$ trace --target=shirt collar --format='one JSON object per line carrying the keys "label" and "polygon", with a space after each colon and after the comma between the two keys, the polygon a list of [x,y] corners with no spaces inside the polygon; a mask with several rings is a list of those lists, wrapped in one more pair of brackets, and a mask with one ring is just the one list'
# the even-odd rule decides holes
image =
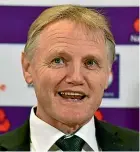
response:
{"label": "shirt collar", "polygon": [[65,134],[63,133],[57,129],[50,125],[40,119],[35,115],[34,110],[35,107],[34,106],[31,110],[30,121],[31,138],[32,145],[34,146],[35,150],[46,151],[48,151],[53,144],[60,138]]}
{"label": "shirt collar", "polygon": [[98,151],[98,146],[95,133],[95,124],[94,117],[92,117],[92,119],[86,124],[82,127],[81,128],[80,130],[75,133],[75,134],[85,140],[85,141],[94,151]]}
{"label": "shirt collar", "polygon": [[[36,150],[45,151],[43,150],[48,151],[53,144],[60,138],[64,135],[65,135],[64,133],[50,125],[40,119],[35,115],[34,110],[35,107],[34,106],[31,110],[30,121],[31,139],[32,145],[35,149]],[[95,151],[97,150],[98,152],[98,148],[95,133],[95,131],[94,116],[90,121],[78,130],[75,134],[85,140],[88,145]]]}

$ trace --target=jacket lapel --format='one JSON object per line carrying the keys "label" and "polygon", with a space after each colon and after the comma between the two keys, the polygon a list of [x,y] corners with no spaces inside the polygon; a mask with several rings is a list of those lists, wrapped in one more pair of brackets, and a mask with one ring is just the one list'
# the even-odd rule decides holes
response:
{"label": "jacket lapel", "polygon": [[125,149],[124,144],[120,137],[118,136],[118,132],[112,127],[113,126],[107,123],[103,122],[100,121],[95,118],[96,135],[96,136],[99,148],[103,151],[119,151]]}

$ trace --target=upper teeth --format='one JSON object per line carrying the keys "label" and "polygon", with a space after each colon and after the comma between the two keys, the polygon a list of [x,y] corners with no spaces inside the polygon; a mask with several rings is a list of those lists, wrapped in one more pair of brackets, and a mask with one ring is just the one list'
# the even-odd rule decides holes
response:
{"label": "upper teeth", "polygon": [[70,95],[79,96],[83,96],[85,94],[74,92],[60,92],[60,94],[65,95]]}

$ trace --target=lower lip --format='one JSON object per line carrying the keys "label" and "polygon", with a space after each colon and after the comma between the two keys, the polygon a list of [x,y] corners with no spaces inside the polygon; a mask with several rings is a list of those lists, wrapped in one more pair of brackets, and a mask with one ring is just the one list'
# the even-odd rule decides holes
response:
{"label": "lower lip", "polygon": [[61,97],[59,94],[58,95],[61,99],[62,100],[65,102],[76,103],[82,103],[85,99],[86,97],[80,100],[81,99],[73,99],[67,98],[69,99]]}

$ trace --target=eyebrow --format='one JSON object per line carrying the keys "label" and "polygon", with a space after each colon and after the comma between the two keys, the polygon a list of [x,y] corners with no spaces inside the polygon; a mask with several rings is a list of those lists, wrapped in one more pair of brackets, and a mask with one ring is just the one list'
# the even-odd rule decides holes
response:
{"label": "eyebrow", "polygon": [[[64,51],[66,50],[53,50],[52,54],[51,52],[49,56],[50,57],[52,57],[63,56],[69,59],[72,59],[72,54],[69,52]],[[82,60],[82,61],[88,59],[94,59],[98,62],[101,62],[101,58],[99,54],[98,56],[97,52],[96,54],[89,54],[83,57]]]}
{"label": "eyebrow", "polygon": [[64,56],[70,59],[72,58],[72,57],[71,53],[64,51],[66,50],[61,50],[55,49],[57,50],[53,50],[51,53],[51,51],[50,49],[51,54],[50,52],[50,56],[49,54],[48,57],[55,57],[60,56]]}
{"label": "eyebrow", "polygon": [[96,54],[96,55],[89,54],[87,55],[84,57],[83,56],[83,60],[90,59],[94,59],[98,62],[101,62],[101,57],[100,56]]}

